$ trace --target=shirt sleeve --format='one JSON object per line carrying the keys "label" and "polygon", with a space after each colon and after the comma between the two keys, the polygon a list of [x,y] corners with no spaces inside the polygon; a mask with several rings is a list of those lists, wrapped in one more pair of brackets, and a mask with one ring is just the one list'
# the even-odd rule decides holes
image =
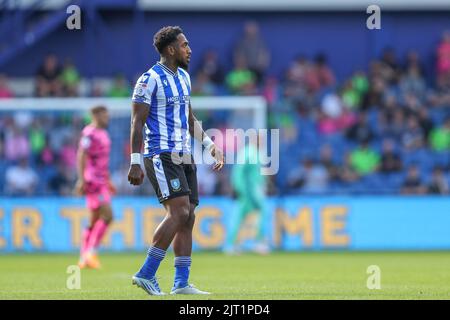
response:
{"label": "shirt sleeve", "polygon": [[91,145],[91,137],[86,135],[84,136],[82,136],[80,140],[79,147],[85,150],[89,149],[89,148]]}
{"label": "shirt sleeve", "polygon": [[135,102],[142,103],[150,105],[154,96],[154,92],[156,88],[156,79],[152,77],[149,73],[144,73],[138,80],[136,84],[133,92],[132,101]]}

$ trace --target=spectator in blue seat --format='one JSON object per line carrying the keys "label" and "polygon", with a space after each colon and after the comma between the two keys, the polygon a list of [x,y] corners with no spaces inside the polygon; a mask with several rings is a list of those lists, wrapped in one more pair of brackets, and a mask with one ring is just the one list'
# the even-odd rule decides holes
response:
{"label": "spectator in blue seat", "polygon": [[79,73],[71,59],[66,59],[63,68],[61,76],[61,80],[63,84],[64,95],[70,97],[75,97],[79,95],[79,86],[81,78]]}
{"label": "spectator in blue seat", "polygon": [[196,73],[202,73],[206,75],[210,81],[216,85],[222,85],[224,78],[224,72],[222,67],[219,61],[217,51],[210,49],[204,53],[202,60],[198,69]]}
{"label": "spectator in blue seat", "polygon": [[404,107],[405,112],[409,115],[416,115],[423,106],[421,101],[415,92],[408,92],[401,97],[401,100]]}
{"label": "spectator in blue seat", "polygon": [[131,94],[131,90],[128,81],[123,74],[117,74],[114,79],[114,80],[113,84],[108,93],[108,97],[118,98],[123,97],[129,97]]}
{"label": "spectator in blue seat", "polygon": [[31,151],[29,140],[25,131],[15,124],[14,124],[8,129],[10,130],[5,130],[5,134],[4,153],[6,159],[12,161],[17,161],[23,158],[30,157]]}
{"label": "spectator in blue seat", "polygon": [[431,118],[430,117],[428,109],[425,107],[421,107],[418,113],[418,119],[417,117],[420,126],[424,134],[425,138],[425,144],[427,144],[429,137],[431,131],[433,130],[434,124]]}
{"label": "spectator in blue seat", "polygon": [[301,101],[305,99],[309,92],[309,76],[312,72],[312,67],[310,62],[302,55],[298,55],[289,65],[285,74],[284,85],[284,96],[287,98],[292,98]]}
{"label": "spectator in blue seat", "polygon": [[236,45],[234,52],[234,61],[236,65],[238,60],[243,60],[245,65],[247,65],[250,71],[255,74],[257,84],[261,83],[265,74],[266,70],[270,63],[270,53],[266,44],[260,34],[259,25],[253,21],[247,21],[244,27],[244,33],[242,37]]}
{"label": "spectator in blue seat", "polygon": [[353,166],[351,162],[351,153],[347,153],[344,157],[344,161],[343,165],[339,169],[339,180],[344,183],[353,183],[359,180],[360,178],[359,174],[357,172],[353,167]]}
{"label": "spectator in blue seat", "polygon": [[358,142],[370,142],[374,138],[374,134],[368,122],[367,115],[366,113],[360,113],[357,123],[348,129],[346,135],[348,139]]}
{"label": "spectator in blue seat", "polygon": [[320,152],[320,164],[325,168],[326,168],[329,178],[330,181],[338,181],[339,179],[340,168],[336,165],[332,158],[333,154],[333,150],[331,146],[331,145],[326,144],[321,147]]}
{"label": "spectator in blue seat", "polygon": [[336,82],[334,74],[327,61],[327,57],[324,53],[320,53],[315,56],[314,61],[314,74],[317,79],[317,80],[319,87],[317,88],[312,88],[316,91],[322,88],[333,86]]}
{"label": "spectator in blue seat", "polygon": [[417,71],[421,77],[425,77],[425,69],[418,52],[415,50],[411,50],[407,52],[405,62],[403,69],[403,70],[406,74],[409,70],[413,69]]}
{"label": "spectator in blue seat", "polygon": [[441,167],[438,166],[434,168],[433,167],[432,178],[428,186],[428,193],[431,194],[437,194],[444,195],[449,194],[449,186],[446,178]]}
{"label": "spectator in blue seat", "polygon": [[442,126],[434,128],[431,132],[429,136],[429,143],[433,150],[439,152],[447,151],[450,150],[450,117],[446,118]]}
{"label": "spectator in blue seat", "polygon": [[376,151],[372,149],[367,141],[362,141],[359,146],[350,153],[350,162],[351,166],[356,173],[361,176],[367,175],[378,171],[380,163],[380,154]]}
{"label": "spectator in blue seat", "polygon": [[257,90],[256,85],[256,76],[254,72],[248,68],[244,58],[239,55],[235,60],[235,64],[233,69],[226,75],[226,84],[229,89],[233,94],[242,95],[251,95],[256,94]]}
{"label": "spectator in blue seat", "polygon": [[402,136],[402,144],[405,149],[410,150],[414,150],[422,148],[424,144],[425,140],[425,135],[422,129],[419,125],[418,119],[414,116],[410,115],[407,120],[406,130],[404,132]]}
{"label": "spectator in blue seat", "polygon": [[12,196],[29,196],[33,194],[37,185],[38,177],[36,173],[29,165],[27,158],[22,158],[17,165],[11,166],[7,168],[6,172],[5,193]]}
{"label": "spectator in blue seat", "polygon": [[325,192],[328,186],[329,182],[329,176],[327,171],[325,167],[320,163],[316,163],[311,159],[307,157],[300,166],[291,171],[288,176],[288,186],[297,192],[301,191],[309,193],[321,193]]}
{"label": "spectator in blue seat", "polygon": [[368,110],[375,107],[380,108],[383,104],[383,98],[386,87],[386,83],[381,76],[370,77],[370,81],[369,89],[363,97],[363,100],[361,108],[363,110]]}
{"label": "spectator in blue seat", "polygon": [[63,92],[63,84],[61,79],[62,69],[55,54],[50,54],[45,58],[44,62],[38,70],[36,76],[36,85],[35,92],[36,96],[41,97],[58,96],[62,96]]}
{"label": "spectator in blue seat", "polygon": [[410,165],[407,171],[407,175],[404,181],[401,189],[401,193],[407,195],[422,195],[426,193],[428,188],[424,185],[420,176],[420,173],[417,166],[415,165]]}
{"label": "spectator in blue seat", "polygon": [[48,187],[52,194],[58,195],[67,196],[71,195],[74,184],[75,186],[76,178],[75,171],[68,168],[61,162],[58,162],[57,166],[57,170],[55,174],[51,176],[48,183]]}
{"label": "spectator in blue seat", "polygon": [[194,96],[208,96],[215,95],[216,91],[216,87],[212,81],[211,80],[208,74],[207,74],[203,71],[201,71],[197,73],[195,80],[192,84],[192,88],[191,95]]}
{"label": "spectator in blue seat", "polygon": [[397,140],[401,139],[404,133],[405,129],[405,117],[404,113],[402,109],[397,109],[393,112],[391,120],[386,114],[382,113],[380,115],[379,127],[381,136]]}
{"label": "spectator in blue seat", "polygon": [[8,84],[8,80],[5,74],[0,74],[0,99],[5,98],[12,98],[14,95],[12,91],[9,87]]}
{"label": "spectator in blue seat", "polygon": [[388,47],[383,50],[382,57],[380,61],[381,63],[381,72],[385,78],[386,81],[391,85],[395,85],[398,83],[401,73],[401,68],[397,60],[396,54],[394,48]]}
{"label": "spectator in blue seat", "polygon": [[383,173],[389,173],[398,172],[402,170],[403,165],[400,157],[395,151],[395,142],[390,139],[384,139],[382,147],[381,162],[380,171]]}
{"label": "spectator in blue seat", "polygon": [[407,69],[405,74],[402,75],[399,85],[401,91],[403,95],[413,94],[422,100],[425,96],[426,90],[426,86],[425,81],[422,77],[419,70],[414,67]]}

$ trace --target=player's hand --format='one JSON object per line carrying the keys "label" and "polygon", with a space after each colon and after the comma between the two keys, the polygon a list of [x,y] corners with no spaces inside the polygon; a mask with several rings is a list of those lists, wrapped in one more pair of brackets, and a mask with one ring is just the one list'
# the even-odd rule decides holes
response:
{"label": "player's hand", "polygon": [[221,170],[224,164],[224,156],[222,150],[215,145],[213,145],[210,150],[211,155],[215,160],[216,162],[213,168],[214,171],[218,171]]}
{"label": "player's hand", "polygon": [[108,182],[108,186],[109,190],[113,196],[114,195],[117,193],[117,189],[116,188],[110,179]]}
{"label": "player's hand", "polygon": [[74,191],[75,195],[76,195],[80,196],[85,194],[85,181],[83,180],[77,180]]}
{"label": "player's hand", "polygon": [[143,182],[144,178],[144,174],[139,164],[134,164],[130,166],[130,167],[128,175],[128,180],[130,184],[135,185],[141,185]]}

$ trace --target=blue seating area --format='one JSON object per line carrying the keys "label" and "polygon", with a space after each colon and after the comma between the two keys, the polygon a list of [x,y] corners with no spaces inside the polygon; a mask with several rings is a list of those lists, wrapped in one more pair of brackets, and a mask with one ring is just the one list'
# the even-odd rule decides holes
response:
{"label": "blue seating area", "polygon": [[[350,183],[339,181],[331,181],[322,194],[399,194],[406,176],[406,169],[410,166],[414,165],[418,167],[422,181],[426,186],[430,181],[433,168],[440,167],[446,171],[446,179],[450,185],[450,174],[448,170],[450,166],[450,154],[448,150],[439,152],[431,150],[428,146],[414,150],[406,150],[401,146],[401,142],[396,141],[395,149],[403,164],[403,171],[386,174],[388,173],[375,172],[362,177],[357,181]],[[289,173],[297,168],[306,159],[311,159],[318,163],[321,146],[329,145],[333,151],[332,156],[334,164],[339,166],[343,164],[345,155],[353,150],[358,146],[357,142],[347,139],[344,132],[328,135],[321,135],[318,131],[316,122],[310,118],[306,119],[298,118],[296,122],[298,130],[298,138],[295,144],[282,148],[281,157],[284,161],[277,180],[281,189],[288,193],[304,193],[300,190],[291,190],[286,186]],[[371,110],[368,114],[369,125],[375,134],[375,138],[370,143],[370,148],[381,155],[383,135],[378,125],[378,110]],[[447,114],[446,108],[432,110],[430,114],[435,125],[441,125]]]}

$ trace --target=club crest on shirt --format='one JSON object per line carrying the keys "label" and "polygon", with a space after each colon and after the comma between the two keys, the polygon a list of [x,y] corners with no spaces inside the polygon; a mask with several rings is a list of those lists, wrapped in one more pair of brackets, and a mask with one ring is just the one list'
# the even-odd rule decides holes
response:
{"label": "club crest on shirt", "polygon": [[177,178],[175,179],[170,180],[171,188],[172,186],[173,191],[179,191],[181,189],[181,185],[179,179]]}
{"label": "club crest on shirt", "polygon": [[145,92],[145,90],[147,86],[146,84],[138,83],[135,88],[134,92],[134,96],[140,96],[140,97],[144,96]]}

